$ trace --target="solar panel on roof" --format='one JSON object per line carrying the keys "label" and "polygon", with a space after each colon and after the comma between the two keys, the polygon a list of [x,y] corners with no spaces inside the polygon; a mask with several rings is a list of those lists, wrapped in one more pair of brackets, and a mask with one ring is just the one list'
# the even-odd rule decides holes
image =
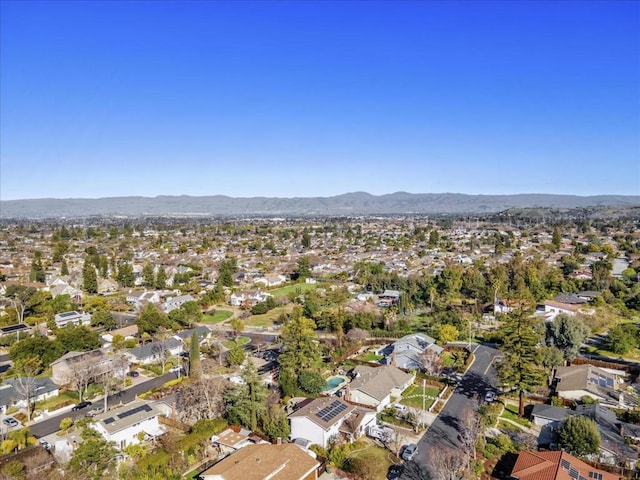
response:
{"label": "solar panel on roof", "polygon": [[569,471],[569,476],[577,480],[579,476],[579,474],[578,470],[572,467],[571,467]]}
{"label": "solar panel on roof", "polygon": [[119,414],[116,416],[120,419],[122,419],[140,412],[145,411],[150,411],[152,410],[150,406],[146,405],[142,405],[137,407]]}
{"label": "solar panel on roof", "polygon": [[103,421],[104,424],[110,424],[116,421],[115,420],[113,417],[110,417],[104,420]]}
{"label": "solar panel on roof", "polygon": [[563,459],[561,461],[561,467],[566,469],[569,470],[571,466],[569,462],[567,460]]}
{"label": "solar panel on roof", "polygon": [[335,400],[329,405],[320,410],[316,415],[317,417],[326,422],[329,422],[346,409],[347,409],[347,405],[337,400]]}

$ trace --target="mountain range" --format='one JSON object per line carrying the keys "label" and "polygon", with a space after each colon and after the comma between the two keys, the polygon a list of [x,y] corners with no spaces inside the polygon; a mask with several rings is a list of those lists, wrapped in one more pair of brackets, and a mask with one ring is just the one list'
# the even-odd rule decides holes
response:
{"label": "mountain range", "polygon": [[0,201],[0,218],[62,218],[107,215],[142,216],[184,215],[205,216],[282,215],[297,216],[336,216],[392,214],[489,214],[512,208],[570,208],[608,206],[640,206],[640,195],[610,195],[588,196],[545,194],[487,195],[471,195],[455,193],[436,193],[416,194],[401,192],[376,196],[361,191],[328,197],[296,197],[292,198],[260,197],[236,198],[222,195],[208,196],[169,196],[143,197],[135,196],[88,199],[29,199]]}

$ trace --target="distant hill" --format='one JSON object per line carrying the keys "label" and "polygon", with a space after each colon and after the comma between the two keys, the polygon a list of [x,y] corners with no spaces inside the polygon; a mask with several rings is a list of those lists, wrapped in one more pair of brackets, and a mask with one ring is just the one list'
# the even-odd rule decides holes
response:
{"label": "distant hill", "polygon": [[640,196],[609,195],[585,196],[541,194],[493,195],[470,195],[453,193],[431,194],[414,194],[402,192],[376,196],[363,192],[357,192],[330,197],[270,198],[266,197],[234,198],[220,195],[210,196],[119,197],[90,199],[33,199],[0,201],[0,218],[44,218],[79,217],[101,215],[150,216],[176,215],[223,216],[256,215],[323,216],[393,214],[487,214],[514,208],[573,208],[607,206],[640,206]]}

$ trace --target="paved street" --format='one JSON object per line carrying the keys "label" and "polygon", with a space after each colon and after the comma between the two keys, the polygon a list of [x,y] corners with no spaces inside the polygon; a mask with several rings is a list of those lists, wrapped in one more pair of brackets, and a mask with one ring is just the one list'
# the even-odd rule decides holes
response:
{"label": "paved street", "polygon": [[467,408],[471,408],[478,398],[483,399],[486,392],[495,385],[495,376],[492,371],[491,365],[493,360],[498,353],[497,349],[488,346],[480,345],[475,350],[475,360],[471,367],[465,375],[452,396],[419,443],[418,453],[412,462],[407,462],[402,476],[402,480],[423,480],[429,478],[428,467],[429,463],[428,452],[429,447],[439,445],[456,448],[460,448],[458,437],[458,416]]}
{"label": "paved street", "polygon": [[[103,397],[101,399],[93,402],[94,405],[78,411],[68,411],[51,417],[45,420],[32,425],[29,427],[33,435],[40,438],[55,432],[59,430],[59,426],[61,419],[66,417],[75,418],[83,417],[93,406],[103,406]],[[117,394],[109,396],[109,405],[113,406],[121,402],[126,404],[134,400],[136,395],[140,394],[162,385],[166,382],[177,378],[175,373],[168,373],[163,376],[152,379],[134,386]]]}

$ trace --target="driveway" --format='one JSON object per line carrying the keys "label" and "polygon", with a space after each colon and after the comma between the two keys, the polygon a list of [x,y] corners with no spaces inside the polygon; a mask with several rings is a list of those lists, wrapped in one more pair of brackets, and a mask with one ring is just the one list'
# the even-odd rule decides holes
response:
{"label": "driveway", "polygon": [[428,454],[429,447],[440,445],[445,447],[460,448],[460,443],[458,439],[458,417],[465,409],[473,407],[477,403],[478,399],[482,399],[487,391],[495,387],[496,381],[492,366],[492,362],[498,354],[498,350],[489,346],[479,345],[474,348],[475,360],[438,416],[424,435],[418,445],[418,452],[413,461],[407,462],[402,476],[402,480],[421,480],[429,477],[428,468],[429,463]]}

